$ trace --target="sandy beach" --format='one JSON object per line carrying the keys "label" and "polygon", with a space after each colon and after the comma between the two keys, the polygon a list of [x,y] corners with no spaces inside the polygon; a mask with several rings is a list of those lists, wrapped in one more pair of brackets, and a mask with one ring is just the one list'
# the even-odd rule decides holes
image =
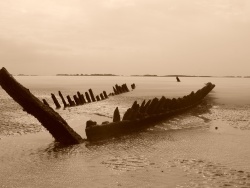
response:
{"label": "sandy beach", "polygon": [[[2,187],[179,187],[250,187],[249,146],[250,139],[249,100],[244,94],[249,90],[246,79],[229,81],[217,78],[213,78],[212,82],[216,84],[216,88],[206,98],[202,104],[185,113],[166,120],[144,131],[120,137],[93,143],[87,141],[81,144],[67,147],[62,147],[56,143],[52,137],[40,124],[35,118],[26,114],[1,88],[1,112],[0,142],[1,154],[0,159],[1,165],[0,176]],[[203,78],[188,78],[181,86],[167,78],[149,78],[145,81],[141,78],[136,78],[137,89],[129,93],[113,97],[103,101],[72,108],[56,110],[67,121],[72,128],[85,139],[85,122],[90,119],[100,122],[105,121],[111,121],[113,111],[118,105],[122,115],[134,100],[140,101],[157,96],[177,97],[187,94],[203,85],[207,80]],[[36,84],[36,77],[32,82],[26,78],[18,77],[19,81],[30,88],[33,93],[39,98],[45,98],[53,105],[50,95],[51,92],[57,93],[57,89],[61,89],[65,94],[75,92],[79,88],[86,91],[90,85],[84,86],[86,81],[91,84],[91,80],[79,79],[77,83],[74,77],[68,85],[62,86],[58,85],[58,78],[52,79],[51,84],[48,89],[44,83]],[[114,82],[108,78],[103,80],[101,84],[97,84],[94,77],[91,86],[94,92],[109,88]],[[116,82],[132,82],[131,77],[117,77]],[[230,90],[236,85],[246,83],[241,90]],[[222,83],[227,83],[226,87],[221,87]],[[40,78],[46,82],[46,78]],[[149,87],[155,83],[153,88]]]}

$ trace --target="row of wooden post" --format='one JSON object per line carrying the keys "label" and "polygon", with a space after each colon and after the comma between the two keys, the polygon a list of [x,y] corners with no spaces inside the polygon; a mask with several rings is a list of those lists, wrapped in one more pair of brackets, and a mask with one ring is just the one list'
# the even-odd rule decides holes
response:
{"label": "row of wooden post", "polygon": [[[85,92],[85,96],[78,91],[76,95],[73,95],[73,99],[68,95],[66,96],[68,103],[67,103],[62,94],[60,90],[58,93],[62,101],[64,108],[82,105],[93,102],[104,100],[108,98],[106,91],[104,91],[95,97],[93,92],[92,89],[89,89],[88,92]],[[113,88],[113,92],[108,95],[110,96],[118,95],[124,93],[129,92],[129,90],[127,86],[127,84],[123,84],[120,86],[116,84]],[[61,106],[56,97],[52,92],[51,95],[51,96],[54,103],[57,109],[61,108]],[[44,104],[49,106],[48,102],[44,99],[42,100]],[[131,86],[132,89],[135,89],[135,85],[134,82]]]}
{"label": "row of wooden post", "polygon": [[[72,98],[68,95],[66,96],[68,103],[67,103],[62,94],[61,91],[58,91],[60,97],[64,106],[64,108],[77,106],[86,104],[87,103],[95,102],[97,101],[104,100],[108,98],[106,91],[104,91],[95,97],[94,98],[94,94],[91,88],[90,90],[89,88],[88,92],[85,92],[85,96],[78,91],[76,95],[73,95],[73,101]],[[61,106],[56,97],[52,92],[51,95],[53,101],[56,106],[57,109],[61,108]],[[44,104],[49,106],[49,105],[45,99],[43,99],[43,102]]]}
{"label": "row of wooden post", "polygon": [[114,86],[113,87],[113,92],[108,95],[112,95],[110,96],[118,95],[124,93],[129,92],[129,90],[127,86],[127,84],[122,84],[121,86],[117,84]]}

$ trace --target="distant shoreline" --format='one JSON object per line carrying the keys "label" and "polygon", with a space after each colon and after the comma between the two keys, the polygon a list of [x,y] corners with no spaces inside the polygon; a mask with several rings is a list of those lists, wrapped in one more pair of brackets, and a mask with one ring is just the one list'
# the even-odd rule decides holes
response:
{"label": "distant shoreline", "polygon": [[56,74],[56,76],[118,76],[120,75],[110,74]]}
{"label": "distant shoreline", "polygon": [[[203,77],[208,78],[206,77],[211,78],[250,78],[250,76],[205,76],[207,75],[203,76],[189,75],[162,75],[164,76],[157,75],[153,75],[148,74],[144,75],[129,75],[125,77],[177,77],[177,76],[181,78],[182,77]],[[54,75],[49,75],[52,76],[126,76],[124,75],[107,74],[58,74]],[[18,74],[16,75],[12,75],[15,76],[46,76],[44,75],[30,75],[22,74]]]}

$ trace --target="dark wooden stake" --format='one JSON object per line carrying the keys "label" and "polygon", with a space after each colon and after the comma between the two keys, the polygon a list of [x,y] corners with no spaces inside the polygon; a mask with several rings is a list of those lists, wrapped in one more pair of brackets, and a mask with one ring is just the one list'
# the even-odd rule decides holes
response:
{"label": "dark wooden stake", "polygon": [[77,95],[81,106],[82,104],[83,106],[84,102],[82,98],[81,94],[78,90]]}
{"label": "dark wooden stake", "polygon": [[114,86],[113,88],[114,94],[117,95],[118,93],[116,89],[115,88]]}
{"label": "dark wooden stake", "polygon": [[100,98],[97,94],[96,99],[98,101],[100,101]]}
{"label": "dark wooden stake", "polygon": [[103,91],[103,94],[106,99],[108,98],[108,96],[106,92],[107,91]]}
{"label": "dark wooden stake", "polygon": [[88,103],[91,103],[91,100],[89,96],[88,92],[85,92],[86,100],[87,98]]}
{"label": "dark wooden stake", "polygon": [[69,106],[66,102],[61,92],[62,91],[58,91],[60,97],[64,105],[64,109],[65,108]]}
{"label": "dark wooden stake", "polygon": [[104,100],[105,99],[102,93],[100,95],[101,100]]}
{"label": "dark wooden stake", "polygon": [[113,118],[113,122],[119,122],[121,120],[119,111],[118,107],[117,107],[114,112]]}
{"label": "dark wooden stake", "polygon": [[51,92],[51,96],[55,105],[56,105],[56,109],[62,108],[61,107],[61,106],[58,101],[54,94],[52,93]]}
{"label": "dark wooden stake", "polygon": [[80,102],[77,96],[75,94],[73,97],[76,105],[79,106],[80,104]]}
{"label": "dark wooden stake", "polygon": [[83,94],[81,94],[81,98],[83,102],[84,105],[86,102],[86,101]]}
{"label": "dark wooden stake", "polygon": [[75,106],[74,100],[73,102],[71,98],[68,94],[67,99],[71,107]]}
{"label": "dark wooden stake", "polygon": [[44,104],[48,106],[49,106],[49,105],[45,99],[42,99]]}
{"label": "dark wooden stake", "polygon": [[89,89],[89,93],[93,103],[94,102],[96,101],[93,93],[92,89]]}

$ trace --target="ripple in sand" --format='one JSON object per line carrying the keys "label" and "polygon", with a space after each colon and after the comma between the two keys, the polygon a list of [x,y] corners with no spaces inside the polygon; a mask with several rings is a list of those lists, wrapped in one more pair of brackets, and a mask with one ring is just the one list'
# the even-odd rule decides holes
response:
{"label": "ripple in sand", "polygon": [[184,187],[239,187],[249,187],[250,183],[250,172],[239,170],[229,168],[220,164],[215,163],[201,160],[191,159],[177,159],[172,162],[177,166],[181,168],[192,176],[192,174],[196,174],[196,175],[192,177],[190,183],[185,185],[181,185]]}
{"label": "ripple in sand", "polygon": [[109,168],[114,169],[112,170],[125,171],[130,171],[135,170],[146,167],[146,166],[153,165],[153,163],[151,163],[143,156],[127,155],[129,156],[119,157],[114,157],[110,158],[105,161],[101,162]]}
{"label": "ripple in sand", "polygon": [[243,130],[250,130],[250,115],[249,106],[245,106],[237,107],[237,108],[233,106],[220,108],[221,107],[218,106],[211,108],[211,112],[204,115],[205,118],[208,118],[214,120],[220,120],[227,121],[230,126]]}

